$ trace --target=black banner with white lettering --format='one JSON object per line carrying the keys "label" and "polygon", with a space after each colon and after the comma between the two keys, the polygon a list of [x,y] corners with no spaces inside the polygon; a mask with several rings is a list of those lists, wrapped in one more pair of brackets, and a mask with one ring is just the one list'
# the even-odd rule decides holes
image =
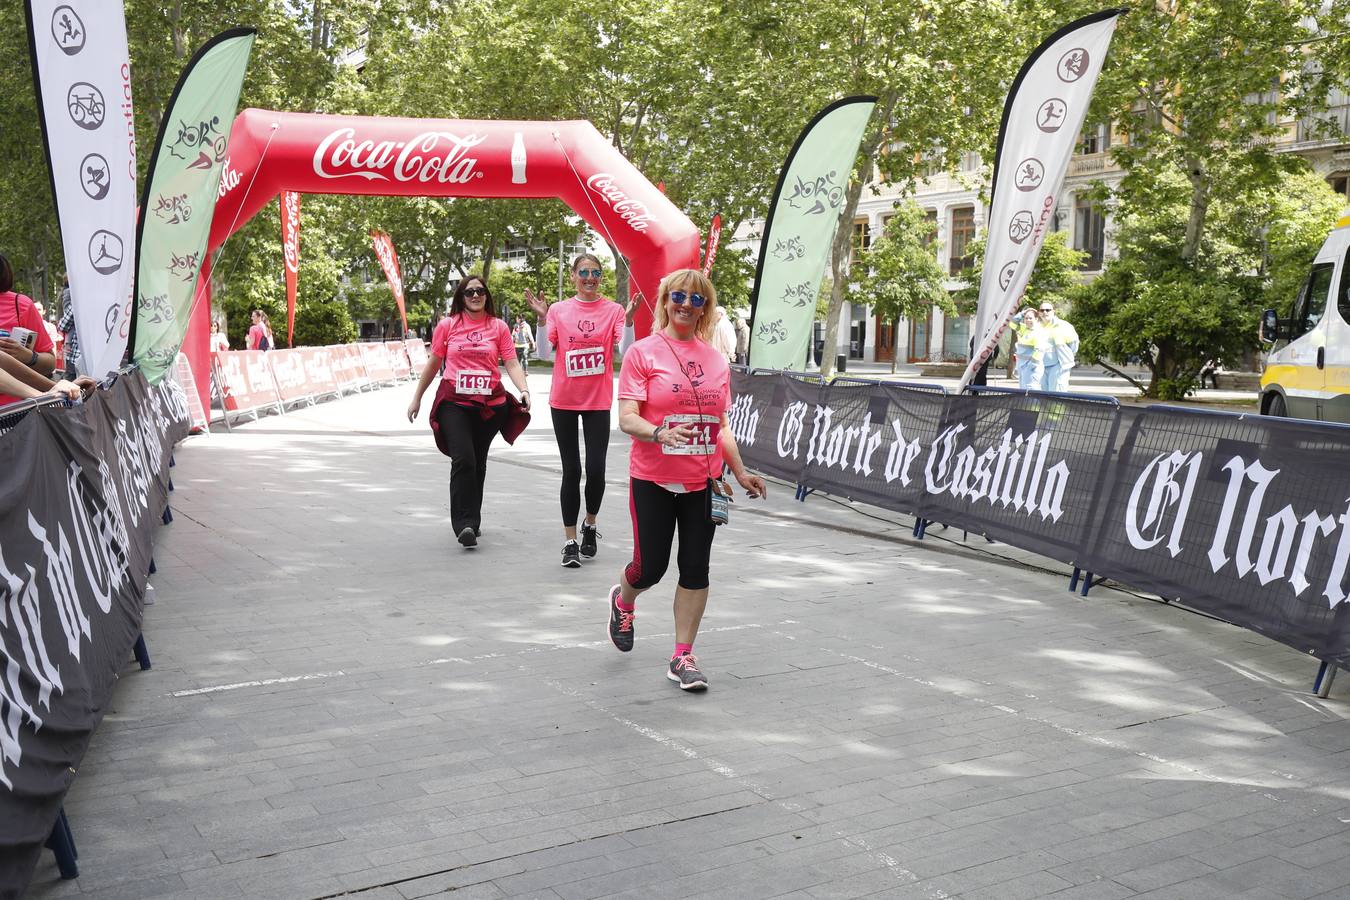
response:
{"label": "black banner with white lettering", "polygon": [[126,665],[140,630],[153,530],[167,504],[168,464],[173,445],[188,433],[188,412],[181,388],[169,378],[153,388],[135,371],[76,408],[49,406],[32,411],[0,438],[0,897],[18,896],[25,888],[94,731],[105,712],[117,675]]}
{"label": "black banner with white lettering", "polygon": [[1311,422],[1155,407],[1121,411],[1120,440],[1104,516],[1093,532],[1082,555],[1084,567],[1186,603],[1323,659],[1342,663],[1350,661],[1350,615],[1347,578],[1350,541],[1350,428]]}
{"label": "black banner with white lettering", "polygon": [[1121,408],[1108,401],[990,390],[956,396],[908,386],[837,381],[826,386],[775,373],[734,373],[731,424],[747,466],[818,490],[968,530],[1182,602],[1327,661],[1350,665],[1350,467],[1350,427],[1169,407]]}

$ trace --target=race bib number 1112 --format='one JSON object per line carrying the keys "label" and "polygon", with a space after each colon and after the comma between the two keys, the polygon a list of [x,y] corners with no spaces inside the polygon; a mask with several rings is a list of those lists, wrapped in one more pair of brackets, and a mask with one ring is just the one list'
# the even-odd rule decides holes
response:
{"label": "race bib number 1112", "polygon": [[567,351],[565,358],[565,372],[568,377],[577,377],[597,375],[602,374],[605,370],[605,353],[603,349],[595,348],[582,348]]}

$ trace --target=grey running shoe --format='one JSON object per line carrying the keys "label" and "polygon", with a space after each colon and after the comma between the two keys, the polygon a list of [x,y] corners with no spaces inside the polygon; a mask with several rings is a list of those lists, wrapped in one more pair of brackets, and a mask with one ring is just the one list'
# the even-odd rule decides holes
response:
{"label": "grey running shoe", "polygon": [[578,543],[574,540],[569,540],[564,543],[562,553],[561,566],[571,568],[579,568],[581,564],[580,561]]}
{"label": "grey running shoe", "polygon": [[457,538],[460,544],[464,546],[466,549],[475,547],[477,543],[477,537],[475,529],[470,526],[466,526],[459,531]]}
{"label": "grey running shoe", "polygon": [[581,526],[581,538],[579,551],[582,557],[593,558],[597,555],[598,547],[598,539],[601,537],[595,525],[588,525],[583,523]]}
{"label": "grey running shoe", "polygon": [[622,652],[628,652],[632,650],[634,641],[634,623],[635,611],[625,611],[618,606],[618,601],[621,596],[621,586],[617,584],[611,588],[609,596],[609,618],[608,627],[609,637],[618,650]]}
{"label": "grey running shoe", "polygon": [[667,675],[670,680],[677,682],[682,690],[703,690],[708,688],[709,682],[707,678],[699,669],[696,657],[692,654],[684,654],[671,659]]}

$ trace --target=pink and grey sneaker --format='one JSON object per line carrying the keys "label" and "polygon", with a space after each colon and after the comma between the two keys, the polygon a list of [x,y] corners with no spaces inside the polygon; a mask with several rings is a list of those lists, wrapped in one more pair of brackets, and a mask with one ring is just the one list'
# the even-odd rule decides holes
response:
{"label": "pink and grey sneaker", "polygon": [[687,653],[675,657],[671,659],[667,675],[670,680],[677,682],[682,690],[704,690],[708,688],[709,682],[698,666],[698,661],[692,653]]}
{"label": "pink and grey sneaker", "polygon": [[621,596],[621,586],[617,584],[611,588],[609,599],[609,617],[608,628],[609,636],[616,648],[622,652],[628,652],[632,650],[634,641],[634,623],[635,611],[625,611],[619,607],[618,602]]}

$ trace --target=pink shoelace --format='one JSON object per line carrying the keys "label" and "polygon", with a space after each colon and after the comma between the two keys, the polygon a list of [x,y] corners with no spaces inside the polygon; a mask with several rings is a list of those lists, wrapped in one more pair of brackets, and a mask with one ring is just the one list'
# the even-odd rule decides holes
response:
{"label": "pink shoelace", "polygon": [[618,612],[619,624],[619,631],[625,632],[633,630],[633,624],[635,615],[635,611],[626,611],[616,606]]}
{"label": "pink shoelace", "polygon": [[680,670],[691,667],[697,669],[697,659],[692,653],[688,653],[676,658],[675,663],[675,670]]}

